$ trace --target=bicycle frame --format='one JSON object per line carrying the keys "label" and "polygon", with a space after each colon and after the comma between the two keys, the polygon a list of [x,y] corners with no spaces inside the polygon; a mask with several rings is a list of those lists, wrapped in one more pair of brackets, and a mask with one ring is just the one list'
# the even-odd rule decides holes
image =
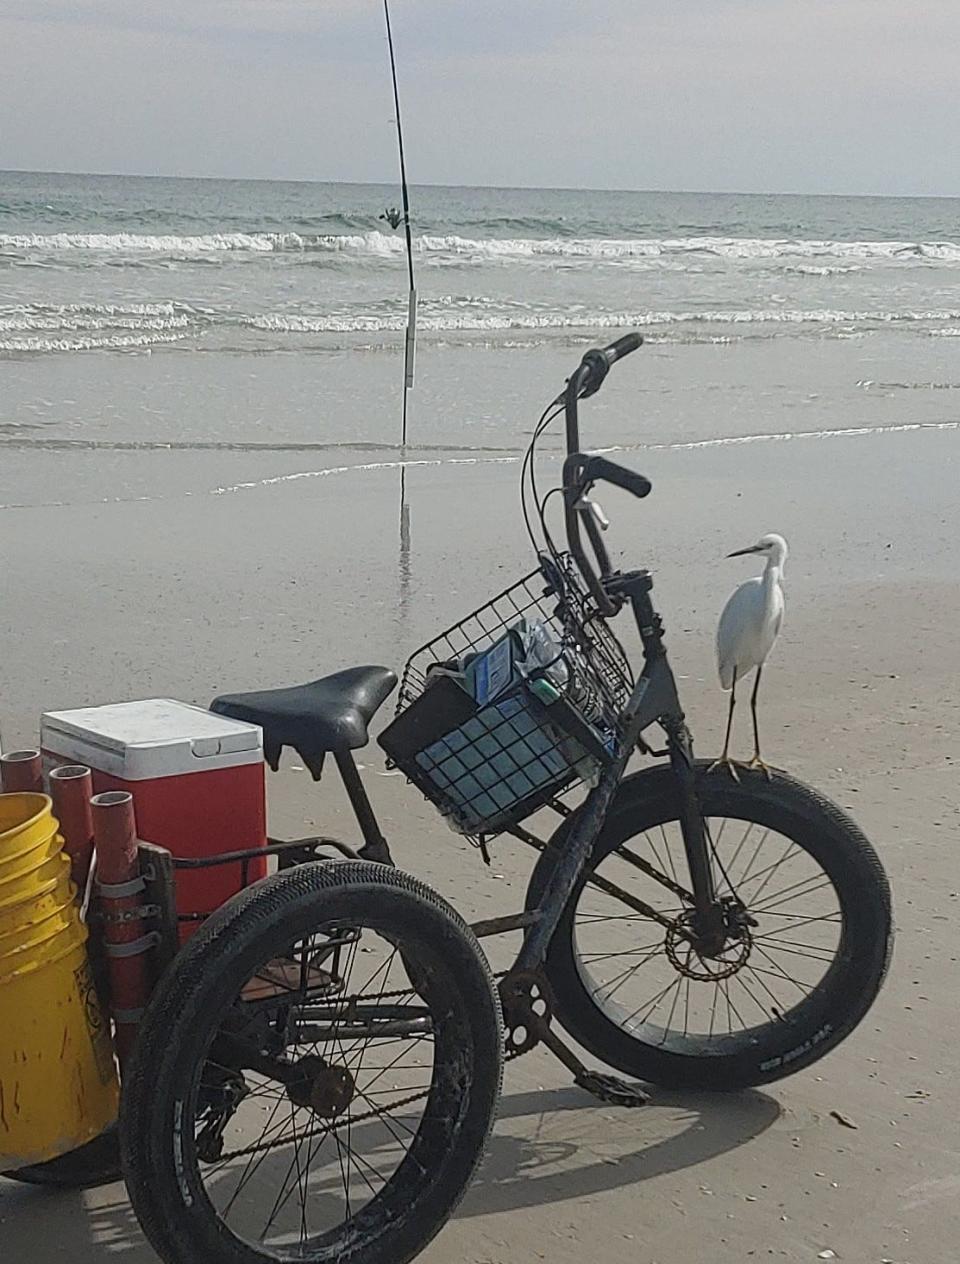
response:
{"label": "bicycle frame", "polygon": [[[627,853],[624,859],[667,887],[691,907],[687,933],[704,955],[721,950],[725,942],[723,908],[714,883],[707,832],[698,803],[692,743],[663,638],[663,624],[650,599],[653,585],[649,571],[613,572],[588,493],[594,481],[607,480],[642,496],[651,489],[646,479],[611,462],[579,451],[578,399],[596,390],[613,360],[640,344],[628,337],[602,352],[589,352],[563,392],[568,454],[564,464],[563,489],[568,544],[602,618],[608,619],[630,604],[643,646],[644,665],[619,718],[620,746],[579,808],[556,863],[535,905],[520,913],[479,921],[473,928],[478,938],[523,930],[523,942],[508,976],[539,971],[564,911],[584,871],[634,750],[645,749],[641,734],[658,723],[666,735],[666,753],[677,782],[680,806],[679,814],[690,882],[689,891],[637,856]],[[342,856],[362,858],[393,865],[392,857],[350,752],[338,752],[335,759],[365,844],[356,850],[333,839],[314,838],[271,844],[268,850],[278,855],[282,866],[320,858],[318,851],[330,846]],[[589,881],[652,920],[671,926],[654,908],[596,874]],[[198,867],[246,858],[245,852],[210,859],[173,861],[174,867]],[[542,851],[547,845],[518,826],[508,832]],[[599,568],[592,567],[580,533],[581,519]]]}
{"label": "bicycle frame", "polygon": [[[666,733],[667,751],[680,791],[680,820],[690,879],[695,933],[706,951],[723,946],[722,910],[717,899],[705,828],[696,792],[691,735],[687,726],[663,640],[663,625],[651,601],[652,577],[644,570],[615,575],[587,494],[594,480],[601,477],[643,496],[651,489],[648,481],[601,458],[592,458],[579,451],[578,399],[597,390],[612,362],[639,344],[626,339],[603,352],[589,352],[567,384],[563,397],[568,455],[564,464],[563,491],[566,529],[570,549],[603,618],[610,618],[629,600],[643,645],[644,667],[621,716],[622,740],[617,755],[587,798],[538,904],[536,923],[527,930],[514,969],[535,970],[542,963],[562,913],[581,876],[633,751],[637,748],[644,730],[658,722]],[[581,518],[600,570],[595,571],[585,550],[580,531]]]}
{"label": "bicycle frame", "polygon": [[625,596],[631,603],[644,648],[644,667],[622,714],[622,740],[617,754],[583,804],[559,860],[534,912],[536,920],[527,930],[513,970],[538,970],[560,919],[588,861],[631,756],[639,744],[642,732],[657,722],[665,730],[670,763],[678,780],[681,798],[681,823],[692,887],[692,900],[700,934],[707,937],[718,930],[716,915],[717,903],[703,822],[695,790],[692,744],[663,640],[662,623],[651,602],[652,579],[647,571],[641,571],[617,577],[609,584],[610,595]]}

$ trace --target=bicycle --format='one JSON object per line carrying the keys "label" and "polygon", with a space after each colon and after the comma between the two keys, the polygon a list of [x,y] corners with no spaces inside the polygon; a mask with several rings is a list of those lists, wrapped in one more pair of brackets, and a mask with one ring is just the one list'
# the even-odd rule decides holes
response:
{"label": "bicycle", "polygon": [[[442,898],[396,868],[353,759],[397,679],[387,668],[357,668],[299,688],[220,697],[213,709],[262,726],[266,759],[276,768],[283,746],[293,747],[316,778],[332,754],[364,837],[359,850],[326,838],[270,844],[281,871],[252,885],[211,916],[170,961],[155,988],[124,1083],[120,1125],[123,1168],[134,1209],[150,1241],[168,1264],[253,1264],[294,1259],[322,1264],[400,1264],[416,1255],[445,1223],[469,1185],[493,1124],[504,1062],[545,1044],[595,1098],[625,1106],[642,1105],[646,1090],[613,1074],[589,1070],[557,1032],[557,1025],[620,1076],[674,1088],[729,1090],[766,1084],[810,1065],[839,1044],[865,1016],[883,983],[892,947],[890,891],[880,862],[864,835],[838,807],[785,773],[742,770],[739,782],[695,759],[647,570],[614,571],[590,490],[602,481],[644,498],[652,488],[645,477],[580,447],[578,401],[598,391],[611,366],[642,343],[632,334],[588,354],[538,422],[522,472],[526,517],[531,493],[543,537],[537,570],[412,655],[404,673],[397,716],[379,738],[392,762],[481,848],[493,834],[507,833],[539,851],[522,911],[468,925]],[[560,490],[568,547],[557,549],[536,484],[536,441],[562,412],[567,448]],[[479,941],[511,930],[524,936],[514,964],[495,981]],[[637,677],[609,622],[628,607],[635,619],[644,661]],[[543,840],[522,823],[541,807],[560,815],[559,828]],[[626,773],[635,753],[657,758],[655,765]],[[574,806],[562,796],[586,780],[588,793]],[[655,726],[664,734],[661,750],[648,744]]]}

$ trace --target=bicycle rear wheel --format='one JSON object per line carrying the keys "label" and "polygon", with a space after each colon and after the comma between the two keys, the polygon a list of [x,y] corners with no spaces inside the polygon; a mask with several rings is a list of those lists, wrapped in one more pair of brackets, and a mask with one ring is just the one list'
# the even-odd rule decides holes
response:
{"label": "bicycle rear wheel", "polygon": [[[669,770],[651,769],[625,779],[613,802],[582,879],[572,895],[549,948],[546,969],[559,1021],[578,1042],[610,1065],[632,1076],[669,1087],[729,1090],[771,1082],[810,1065],[840,1043],[868,1012],[886,975],[892,946],[890,891],[878,857],[853,822],[825,797],[778,771],[771,782],[760,772],[742,771],[739,784],[724,773],[699,774],[698,795],[712,845],[715,880],[728,925],[723,951],[702,954],[696,949],[676,779]],[[527,904],[533,907],[576,819],[571,817],[556,833],[534,872]]]}
{"label": "bicycle rear wheel", "polygon": [[379,865],[349,862],[309,864],[259,883],[224,906],[182,950],[151,1001],[125,1081],[121,1111],[121,1144],[126,1180],[135,1212],[153,1246],[168,1264],[246,1264],[294,1260],[316,1264],[400,1264],[416,1255],[443,1225],[465,1191],[482,1154],[498,1100],[502,1067],[502,1022],[489,968],[473,935],[452,909],[417,880]]}

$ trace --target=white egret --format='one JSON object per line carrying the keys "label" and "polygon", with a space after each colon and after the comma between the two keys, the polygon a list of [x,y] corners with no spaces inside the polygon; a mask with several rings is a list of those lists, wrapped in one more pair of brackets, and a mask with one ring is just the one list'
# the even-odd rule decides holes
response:
{"label": "white egret", "polygon": [[710,768],[726,767],[738,781],[735,763],[729,756],[737,683],[755,668],[756,676],[751,701],[755,749],[748,767],[760,767],[769,778],[770,772],[761,758],[757,719],[757,698],[763,666],[775,643],[782,625],[785,604],[782,586],[783,567],[789,550],[783,536],[771,533],[763,536],[755,545],[730,553],[729,557],[760,553],[767,558],[764,573],[741,584],[730,597],[720,617],[716,642],[718,668],[721,686],[731,694],[723,753]]}

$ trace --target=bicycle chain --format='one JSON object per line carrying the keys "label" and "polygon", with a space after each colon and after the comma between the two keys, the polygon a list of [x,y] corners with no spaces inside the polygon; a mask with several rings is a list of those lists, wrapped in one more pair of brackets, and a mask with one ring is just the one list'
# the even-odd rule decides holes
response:
{"label": "bicycle chain", "polygon": [[[218,1162],[244,1157],[290,1143],[299,1144],[303,1141],[321,1135],[326,1135],[345,1125],[352,1126],[383,1115],[385,1108],[377,1109],[373,1108],[359,1115],[351,1114],[345,1119],[314,1127],[297,1138],[293,1137],[277,1138],[270,1141],[263,1141],[222,1155]],[[413,989],[407,988],[374,994],[361,994],[351,998],[354,1004],[370,1001],[381,1001],[408,996]],[[393,1111],[412,1104],[427,1097],[431,1090],[427,1089],[392,1103],[389,1109]],[[521,1053],[507,1049],[504,1053],[504,1062],[511,1061]],[[494,977],[501,978],[507,971],[502,971]]]}
{"label": "bicycle chain", "polygon": [[[360,1003],[370,1001],[381,1001],[410,995],[411,989],[407,988],[375,995],[359,995],[353,999],[354,1003]],[[505,1048],[504,1053],[504,1062],[510,1062],[523,1055],[525,1051]],[[493,977],[497,980],[503,979],[510,971],[503,970],[495,973]]]}

